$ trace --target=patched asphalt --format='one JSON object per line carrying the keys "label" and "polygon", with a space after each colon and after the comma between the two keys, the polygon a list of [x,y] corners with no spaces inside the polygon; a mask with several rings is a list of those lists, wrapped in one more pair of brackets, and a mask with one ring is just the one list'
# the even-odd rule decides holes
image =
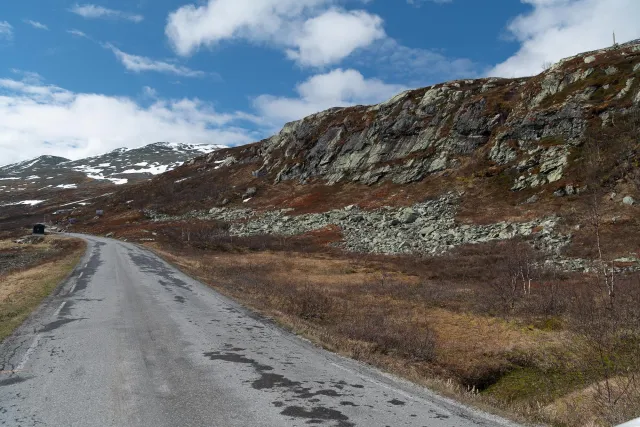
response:
{"label": "patched asphalt", "polygon": [[499,426],[515,425],[493,416],[473,410],[359,363],[322,350],[266,321],[202,284],[188,277],[151,253],[134,245],[114,240],[83,236],[90,243],[85,258],[69,280],[12,336],[0,345],[0,426],[205,426],[418,426],[441,427]]}

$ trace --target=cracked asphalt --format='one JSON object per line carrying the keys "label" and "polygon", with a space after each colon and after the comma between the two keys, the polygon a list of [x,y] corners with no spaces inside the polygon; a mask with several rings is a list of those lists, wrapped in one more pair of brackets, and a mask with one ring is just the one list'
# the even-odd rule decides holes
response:
{"label": "cracked asphalt", "polygon": [[507,421],[468,408],[438,396],[425,389],[385,374],[359,363],[322,350],[270,323],[180,272],[149,252],[132,244],[89,236],[80,236],[88,241],[87,254],[73,274],[27,321],[15,334],[0,344],[0,425],[5,426],[330,426],[424,426],[435,427],[514,426]]}

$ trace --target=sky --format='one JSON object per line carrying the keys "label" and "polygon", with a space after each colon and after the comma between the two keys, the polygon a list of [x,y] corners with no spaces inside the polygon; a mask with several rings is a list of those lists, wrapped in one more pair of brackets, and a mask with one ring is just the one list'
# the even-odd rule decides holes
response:
{"label": "sky", "polygon": [[402,91],[455,79],[492,76],[515,77],[539,74],[544,65],[581,52],[610,46],[614,30],[620,43],[640,37],[640,0],[93,0],[89,3],[66,0],[3,0],[0,5],[0,166],[46,154],[76,159],[99,154],[121,147],[136,147],[159,141],[239,145],[260,140],[277,132],[283,124],[331,107],[379,103]]}

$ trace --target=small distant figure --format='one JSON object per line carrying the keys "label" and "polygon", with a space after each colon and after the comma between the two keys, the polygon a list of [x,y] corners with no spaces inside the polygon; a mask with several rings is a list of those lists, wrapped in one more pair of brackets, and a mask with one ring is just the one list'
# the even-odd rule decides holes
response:
{"label": "small distant figure", "polygon": [[100,217],[104,215],[104,210],[96,210],[96,216]]}
{"label": "small distant figure", "polygon": [[33,228],[33,234],[36,235],[44,235],[46,226],[43,224],[35,224]]}

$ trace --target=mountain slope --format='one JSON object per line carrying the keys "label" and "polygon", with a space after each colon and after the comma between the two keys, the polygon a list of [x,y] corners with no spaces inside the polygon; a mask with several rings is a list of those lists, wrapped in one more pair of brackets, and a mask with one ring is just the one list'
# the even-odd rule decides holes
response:
{"label": "mountain slope", "polygon": [[[638,129],[640,125],[640,40],[566,59],[537,76],[528,78],[460,80],[408,91],[378,105],[331,109],[286,125],[277,135],[251,145],[221,150],[193,159],[174,171],[111,196],[114,210],[125,200],[155,212],[159,218],[204,218],[235,222],[245,217],[233,230],[240,234],[299,234],[334,225],[346,233],[344,247],[383,253],[438,252],[469,243],[506,239],[517,236],[542,239],[540,246],[571,255],[593,255],[586,247],[584,226],[594,196],[601,204],[603,218],[614,218],[606,233],[621,236],[606,243],[616,256],[626,258],[637,249],[632,240],[640,236],[634,206],[640,187]],[[368,233],[359,233],[350,226],[352,216],[360,218],[363,214]],[[418,219],[408,223],[400,219],[402,207],[411,207]],[[448,206],[441,216],[423,204],[431,199],[439,209]],[[340,210],[355,203],[357,208],[346,214]]]}
{"label": "mountain slope", "polygon": [[[572,185],[575,192],[587,183],[578,166],[587,136],[616,131],[627,132],[628,119],[616,120],[616,116],[632,117],[640,104],[640,41],[566,59],[539,75],[531,78],[462,80],[405,92],[380,105],[331,109],[288,124],[277,135],[255,144],[219,151],[196,159],[179,171],[179,176],[217,175],[251,167],[249,173],[243,173],[234,184],[249,186],[253,183],[320,183],[330,185],[364,184],[367,189],[374,184],[401,185],[445,181],[458,186],[463,180],[474,180],[482,186],[498,186],[503,195],[532,195],[539,191],[554,192]],[[221,187],[218,201],[235,198]]]}
{"label": "mountain slope", "polygon": [[73,161],[61,157],[49,156],[42,156],[35,159],[0,167],[0,192],[9,193],[17,191],[34,190],[67,189],[105,184],[114,184],[118,185],[148,179],[153,176],[174,169],[192,157],[213,151],[225,147],[216,145],[202,145],[160,142],[133,149],[120,148],[102,155]]}

